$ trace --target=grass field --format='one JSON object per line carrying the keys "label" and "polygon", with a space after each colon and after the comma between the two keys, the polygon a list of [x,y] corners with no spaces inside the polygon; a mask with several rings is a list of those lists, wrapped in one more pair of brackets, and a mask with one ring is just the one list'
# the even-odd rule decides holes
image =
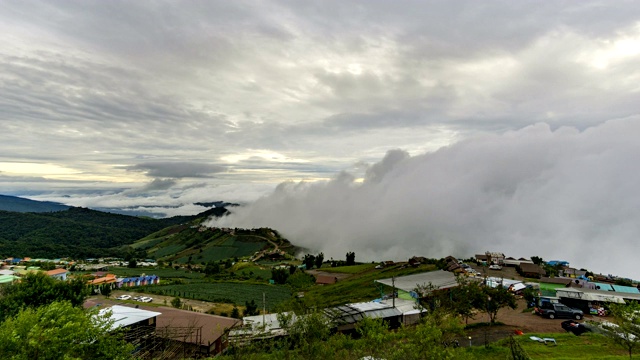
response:
{"label": "grass field", "polygon": [[318,270],[327,272],[336,273],[356,274],[364,272],[375,268],[376,264],[360,264],[358,265],[349,266],[335,267],[324,267]]}
{"label": "grass field", "polygon": [[273,310],[279,304],[291,298],[291,292],[289,288],[285,286],[258,284],[229,282],[223,283],[213,283],[201,282],[180,285],[152,286],[146,288],[144,292],[148,292],[170,296],[177,296],[199,300],[214,302],[229,303],[233,303],[237,305],[244,305],[246,301],[254,300],[262,308],[263,292],[266,298],[266,306],[268,310]]}
{"label": "grass field", "polygon": [[[609,343],[607,339],[603,336],[598,334],[585,334],[581,336],[576,336],[569,333],[554,333],[552,334],[527,334],[524,336],[517,337],[517,340],[527,354],[533,359],[612,359],[629,359],[628,354],[624,350]],[[482,346],[467,348],[467,351],[471,353],[478,359],[505,359],[510,358],[510,352],[507,340],[503,340],[491,345],[487,348]],[[537,336],[541,338],[548,337],[556,339],[557,345],[546,345],[529,339],[529,336]],[[640,355],[632,357],[640,359]]]}

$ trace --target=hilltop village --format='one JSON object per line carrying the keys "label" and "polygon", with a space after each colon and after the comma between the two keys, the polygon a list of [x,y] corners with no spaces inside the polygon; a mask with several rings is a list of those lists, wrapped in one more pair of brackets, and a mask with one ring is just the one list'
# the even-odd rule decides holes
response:
{"label": "hilltop village", "polygon": [[[457,346],[479,346],[508,337],[514,333],[553,333],[563,331],[561,318],[607,322],[609,305],[640,301],[639,285],[630,279],[594,273],[561,260],[544,260],[538,257],[516,258],[497,252],[487,252],[468,259],[459,259],[452,256],[440,259],[415,256],[402,262],[387,261],[360,263],[355,261],[356,253],[346,253],[345,260],[325,259],[323,254],[306,254],[297,258],[271,243],[249,256],[199,263],[174,263],[149,259],[92,258],[80,259],[5,258],[0,269],[0,286],[11,286],[37,273],[61,282],[81,281],[88,292],[83,307],[97,310],[113,319],[113,330],[124,331],[126,341],[136,345],[136,356],[140,358],[157,358],[159,354],[180,353],[174,358],[215,356],[265,342],[288,337],[293,324],[305,317],[301,308],[314,308],[326,321],[332,333],[356,334],[362,323],[371,320],[382,321],[389,329],[408,328],[417,325],[434,310],[434,299],[449,299],[464,303],[465,299],[456,299],[458,290],[473,284],[487,291],[501,291],[511,299],[491,305],[497,307],[496,312],[486,311],[487,304],[471,306],[465,310],[457,309],[470,330],[457,333],[452,339]],[[547,308],[551,304],[562,304],[579,312],[568,316],[543,314],[537,310]],[[473,324],[495,324],[490,335],[480,336]]]}

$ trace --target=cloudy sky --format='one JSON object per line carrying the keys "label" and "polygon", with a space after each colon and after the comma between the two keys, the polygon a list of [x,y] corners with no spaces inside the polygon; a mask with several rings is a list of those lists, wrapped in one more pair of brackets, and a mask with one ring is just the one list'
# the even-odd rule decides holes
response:
{"label": "cloudy sky", "polygon": [[[407,255],[370,234],[356,232],[338,220],[360,217],[355,223],[405,224],[405,237],[447,240],[438,255],[467,248],[471,237],[479,239],[473,251],[500,246],[560,237],[587,241],[616,241],[603,230],[594,235],[594,223],[625,239],[638,238],[632,221],[640,222],[633,200],[640,199],[639,190],[621,183],[638,177],[634,168],[639,152],[630,136],[638,133],[640,82],[640,8],[635,2],[583,1],[413,1],[276,1],[271,2],[219,1],[72,1],[58,2],[0,1],[0,193],[89,207],[140,208],[166,215],[201,212],[192,202],[221,200],[248,203],[265,196],[274,202],[285,194],[292,202],[270,211],[279,218],[257,219],[262,200],[226,221],[273,224],[311,246],[322,241],[306,234],[333,224],[358,248],[398,257]],[[296,214],[314,215],[315,225],[290,220]],[[440,208],[404,206],[412,200],[441,204]],[[599,197],[597,211],[589,211],[587,194]],[[387,212],[380,200],[392,195],[396,200]],[[607,161],[592,158],[609,151]],[[300,229],[287,229],[286,222],[299,224]],[[299,207],[299,213],[290,213],[288,205]],[[544,228],[528,232],[537,222]],[[433,189],[433,180],[446,188]],[[620,214],[622,202],[630,207]],[[482,202],[495,200],[492,208]]]}

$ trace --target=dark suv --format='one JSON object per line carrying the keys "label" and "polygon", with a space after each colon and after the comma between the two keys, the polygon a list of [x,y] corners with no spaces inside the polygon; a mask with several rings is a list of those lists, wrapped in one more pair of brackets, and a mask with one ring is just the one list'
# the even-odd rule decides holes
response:
{"label": "dark suv", "polygon": [[538,315],[545,316],[551,319],[558,318],[572,318],[578,320],[582,319],[585,316],[582,310],[571,308],[565,305],[558,303],[548,303],[543,306],[536,309],[536,312]]}

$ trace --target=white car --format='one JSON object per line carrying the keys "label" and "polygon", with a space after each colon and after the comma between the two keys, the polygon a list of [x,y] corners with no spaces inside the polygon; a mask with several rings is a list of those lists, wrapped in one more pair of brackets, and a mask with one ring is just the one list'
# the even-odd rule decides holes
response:
{"label": "white car", "polygon": [[489,269],[494,270],[500,270],[503,268],[499,265],[493,264],[494,265],[490,265],[489,268]]}
{"label": "white car", "polygon": [[154,300],[150,297],[142,297],[139,301],[147,303],[151,302]]}
{"label": "white car", "polygon": [[129,295],[121,295],[115,298],[118,300],[127,300],[131,299],[131,296]]}

